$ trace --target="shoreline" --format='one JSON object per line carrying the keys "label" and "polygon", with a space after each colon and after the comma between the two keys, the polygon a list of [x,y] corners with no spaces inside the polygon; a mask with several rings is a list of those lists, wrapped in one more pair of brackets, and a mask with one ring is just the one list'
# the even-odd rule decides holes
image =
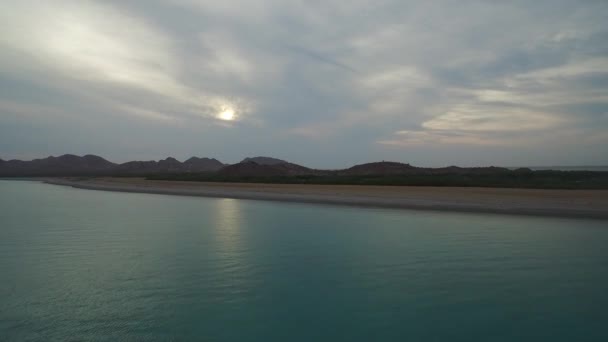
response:
{"label": "shoreline", "polygon": [[34,179],[49,184],[92,190],[217,198],[227,198],[317,204],[321,204],[400,209],[482,213],[601,219],[608,219],[608,190],[555,190],[437,187],[318,185],[269,184],[235,183],[209,183],[170,181],[155,181],[138,178],[96,178],[90,179],[44,178]]}

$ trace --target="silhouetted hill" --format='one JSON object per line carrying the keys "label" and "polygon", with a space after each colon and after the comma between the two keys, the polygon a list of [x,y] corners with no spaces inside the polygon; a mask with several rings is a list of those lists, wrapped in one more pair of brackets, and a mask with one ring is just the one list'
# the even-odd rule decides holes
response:
{"label": "silhouetted hill", "polygon": [[116,165],[98,156],[92,155],[86,155],[82,157],[69,154],[56,157],[52,156],[41,159],[35,159],[31,161],[10,160],[0,165],[0,175],[32,176],[49,175],[78,174],[103,174],[108,172],[113,169]]}
{"label": "silhouetted hill", "polygon": [[223,167],[222,163],[214,159],[192,157],[188,161],[183,163],[171,157],[158,161],[134,161],[118,164],[110,162],[101,157],[93,155],[78,156],[68,154],[57,157],[51,156],[46,158],[29,161],[13,160],[0,162],[0,176],[96,176],[119,175],[147,175],[161,173],[213,172]]}
{"label": "silhouetted hill", "polygon": [[220,169],[225,165],[215,159],[192,157],[183,163],[172,157],[169,157],[163,160],[155,161],[133,161],[118,165],[116,169],[118,174],[144,174],[167,173],[181,173],[204,172],[213,172]]}
{"label": "silhouetted hill", "polygon": [[157,164],[158,166],[158,170],[161,172],[183,172],[183,164],[179,161],[176,159],[171,157],[167,157],[167,158],[163,160],[159,160]]}
{"label": "silhouetted hill", "polygon": [[438,168],[422,168],[403,163],[385,161],[362,164],[340,170],[316,170],[282,160],[268,157],[245,158],[243,162],[231,165],[225,165],[215,159],[193,157],[183,162],[171,157],[157,161],[133,161],[120,164],[116,164],[94,155],[79,156],[68,154],[57,157],[51,157],[29,161],[9,160],[0,159],[0,176],[7,177],[78,176],[145,176],[152,179],[181,180],[220,182],[242,182],[318,184],[396,185],[435,186],[471,186],[537,188],[608,189],[608,172],[596,171],[570,171],[518,169],[514,170],[500,167],[461,167],[453,166]]}
{"label": "silhouetted hill", "polygon": [[212,158],[205,158],[191,157],[183,163],[187,171],[192,172],[216,171],[224,167],[225,165],[216,159]]}
{"label": "silhouetted hill", "polygon": [[260,156],[256,157],[248,157],[242,160],[240,163],[254,162],[260,165],[271,165],[284,164],[288,164],[288,162],[280,159],[269,157]]}
{"label": "silhouetted hill", "polygon": [[217,174],[224,177],[265,177],[288,176],[306,175],[315,174],[314,170],[295,164],[286,162],[273,164],[260,164],[250,160],[227,166],[221,169]]}
{"label": "silhouetted hill", "polygon": [[340,175],[384,175],[407,174],[420,169],[407,164],[395,162],[389,162],[384,161],[380,162],[376,162],[356,165],[350,168],[343,170],[339,170],[338,173]]}
{"label": "silhouetted hill", "polygon": [[131,161],[118,165],[115,170],[118,174],[145,174],[158,172],[158,163],[155,161]]}
{"label": "silhouetted hill", "polygon": [[453,166],[438,168],[429,168],[415,167],[409,164],[394,162],[383,161],[356,165],[348,169],[335,171],[339,175],[357,176],[374,175],[459,175],[474,174],[479,175],[511,172],[510,169],[492,166],[488,167],[472,167],[466,168]]}

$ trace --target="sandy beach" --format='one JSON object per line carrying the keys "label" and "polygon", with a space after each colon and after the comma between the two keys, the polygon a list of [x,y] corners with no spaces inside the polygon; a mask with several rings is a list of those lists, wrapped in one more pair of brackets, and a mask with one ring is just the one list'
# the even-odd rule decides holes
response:
{"label": "sandy beach", "polygon": [[262,200],[376,207],[410,209],[494,213],[608,219],[608,190],[561,190],[437,187],[377,186],[268,184],[234,183],[211,183],[146,180],[142,178],[96,178],[90,179],[52,178],[43,180],[50,184],[70,186],[83,189],[190,196]]}

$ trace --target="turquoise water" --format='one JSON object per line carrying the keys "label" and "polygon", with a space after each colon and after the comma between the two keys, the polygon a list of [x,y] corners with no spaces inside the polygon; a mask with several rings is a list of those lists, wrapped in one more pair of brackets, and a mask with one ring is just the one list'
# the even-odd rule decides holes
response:
{"label": "turquoise water", "polygon": [[81,190],[32,182],[0,181],[0,341],[59,341],[78,340],[113,341],[569,341],[608,341],[608,225],[603,221],[372,209],[238,200],[179,197]]}

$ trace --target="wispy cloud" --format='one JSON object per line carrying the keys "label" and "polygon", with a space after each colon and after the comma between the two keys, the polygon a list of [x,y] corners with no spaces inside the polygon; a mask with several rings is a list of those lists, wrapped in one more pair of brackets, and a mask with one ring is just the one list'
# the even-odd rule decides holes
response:
{"label": "wispy cloud", "polygon": [[[524,164],[545,155],[550,164],[580,162],[575,152],[586,157],[584,163],[608,163],[608,154],[602,145],[607,140],[608,86],[608,4],[600,1],[550,1],[518,2],[357,0],[324,2],[167,0],[135,1],[56,0],[51,3],[26,0],[0,3],[0,155],[18,155],[29,139],[27,124],[49,122],[86,131],[95,152],[110,156],[127,153],[155,158],[165,154],[208,154],[238,161],[246,153],[293,155],[295,160],[318,166],[342,166],[351,162],[355,154],[366,160],[395,159],[424,164],[456,163],[463,158],[476,163]],[[60,130],[39,128],[35,134],[47,134],[50,148],[60,154],[68,143],[78,144],[77,138],[62,137],[55,142]],[[234,112],[233,121],[219,120],[226,108]],[[24,135],[2,134],[16,125]]]}

